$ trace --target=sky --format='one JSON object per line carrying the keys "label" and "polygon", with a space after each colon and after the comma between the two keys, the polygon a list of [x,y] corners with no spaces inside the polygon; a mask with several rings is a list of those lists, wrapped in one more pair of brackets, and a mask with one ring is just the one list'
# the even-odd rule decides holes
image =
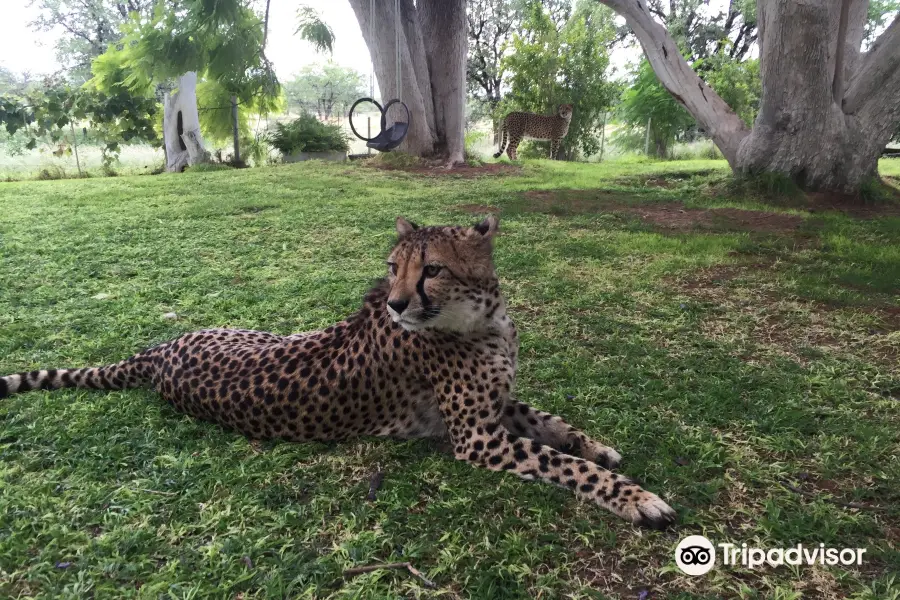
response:
{"label": "sky", "polygon": [[[328,57],[317,53],[307,44],[294,35],[297,7],[303,4],[313,7],[335,31],[336,43],[332,60],[339,64],[366,73],[371,70],[367,48],[362,38],[358,24],[349,3],[345,0],[272,0],[270,7],[270,30],[267,51],[267,55],[274,64],[278,75],[283,81],[307,64],[324,62]],[[36,8],[29,6],[32,0],[2,0],[4,16],[0,23],[0,66],[18,72],[28,71],[35,75],[55,72],[59,66],[55,55],[54,44],[60,35],[60,31],[34,32],[27,24],[34,20],[38,12]]]}
{"label": "sky", "polygon": [[[372,70],[369,56],[354,13],[347,0],[272,0],[270,11],[270,28],[267,55],[274,64],[277,74],[282,81],[289,79],[305,65],[324,62],[329,58],[315,52],[312,47],[295,36],[297,7],[304,4],[316,9],[335,32],[336,42],[331,60],[343,66],[353,68],[367,75]],[[34,75],[53,73],[59,68],[53,44],[61,35],[60,31],[36,32],[27,26],[39,13],[30,0],[2,0],[4,12],[0,25],[0,65],[16,72],[29,72]],[[611,58],[614,66],[621,68],[638,56],[638,49],[616,50]],[[725,0],[713,0],[714,4]]]}

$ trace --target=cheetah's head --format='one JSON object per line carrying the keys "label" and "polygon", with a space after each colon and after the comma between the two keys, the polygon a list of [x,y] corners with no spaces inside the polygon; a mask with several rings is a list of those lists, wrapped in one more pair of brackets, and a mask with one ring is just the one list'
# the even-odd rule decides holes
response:
{"label": "cheetah's head", "polygon": [[571,104],[561,104],[558,108],[558,116],[567,121],[571,120],[573,113],[574,106]]}
{"label": "cheetah's head", "polygon": [[481,329],[503,304],[492,259],[492,240],[498,228],[498,219],[492,215],[479,224],[472,227],[438,226],[421,228],[398,216],[396,224],[399,238],[388,259],[390,289],[387,309],[392,319],[406,329],[412,331],[423,329],[463,332]]}

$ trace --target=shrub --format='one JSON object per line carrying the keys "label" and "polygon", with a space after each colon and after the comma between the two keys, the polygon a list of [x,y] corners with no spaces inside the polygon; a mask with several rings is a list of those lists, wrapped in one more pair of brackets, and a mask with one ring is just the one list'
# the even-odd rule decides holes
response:
{"label": "shrub", "polygon": [[477,146],[487,144],[491,135],[489,132],[476,130],[470,130],[465,133],[464,150],[464,156],[466,161],[480,161],[482,157],[480,152],[476,148]]}
{"label": "shrub", "polygon": [[768,199],[788,199],[800,197],[803,193],[799,186],[787,175],[774,172],[763,172],[761,173],[734,175],[729,182],[729,191],[734,195],[745,197],[760,197]]}
{"label": "shrub", "polygon": [[65,171],[62,167],[52,165],[43,168],[37,173],[36,178],[38,180],[58,180],[67,178],[67,175]]}
{"label": "shrub", "polygon": [[270,144],[283,154],[288,155],[299,152],[349,151],[348,137],[339,125],[322,123],[314,115],[304,114],[290,122],[276,124],[275,131],[268,136]]}

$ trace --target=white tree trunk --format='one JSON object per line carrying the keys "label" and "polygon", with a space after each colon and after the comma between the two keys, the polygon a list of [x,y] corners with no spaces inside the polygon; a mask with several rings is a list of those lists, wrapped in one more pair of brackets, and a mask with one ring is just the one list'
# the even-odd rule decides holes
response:
{"label": "white tree trunk", "polygon": [[419,0],[419,11],[422,17],[423,36],[430,73],[435,112],[435,122],[438,135],[439,151],[447,156],[449,164],[464,162],[465,109],[466,89],[466,63],[468,44],[465,0]]}
{"label": "white tree trunk", "polygon": [[179,78],[177,90],[166,94],[164,101],[163,131],[166,160],[166,170],[170,172],[182,172],[186,166],[209,161],[210,155],[204,148],[200,128],[196,94],[197,72],[187,72]]}
{"label": "white tree trunk", "polygon": [[[401,88],[398,93],[396,82],[395,29],[394,0],[375,0],[374,24],[370,16],[370,4],[368,0],[350,0],[371,55],[383,102],[400,97],[410,110],[410,130],[400,149],[418,156],[445,155],[452,161],[461,161],[464,138],[466,27],[464,0],[428,0],[434,5],[425,6],[425,0],[419,0],[418,8],[412,0],[400,0],[400,18]],[[426,34],[425,15],[456,29],[436,33],[442,39],[453,43],[451,47],[437,43]],[[427,27],[428,32],[434,32],[434,24],[430,21]]]}
{"label": "white tree trunk", "polygon": [[877,159],[900,120],[900,16],[896,19],[864,56],[859,52],[868,0],[757,0],[762,86],[759,115],[750,133],[728,106],[697,77],[677,51],[669,33],[653,20],[641,0],[600,0],[622,15],[638,37],[660,81],[707,130],[737,173],[777,172],[789,176],[805,189],[855,193],[867,178],[877,174]]}

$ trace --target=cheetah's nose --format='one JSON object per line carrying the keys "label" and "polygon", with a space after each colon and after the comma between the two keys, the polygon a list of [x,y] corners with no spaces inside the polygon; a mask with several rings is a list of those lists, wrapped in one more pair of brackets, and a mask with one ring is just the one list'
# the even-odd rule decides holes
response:
{"label": "cheetah's nose", "polygon": [[409,302],[405,300],[389,300],[387,303],[389,307],[395,311],[398,315],[402,314],[404,310],[409,306]]}

